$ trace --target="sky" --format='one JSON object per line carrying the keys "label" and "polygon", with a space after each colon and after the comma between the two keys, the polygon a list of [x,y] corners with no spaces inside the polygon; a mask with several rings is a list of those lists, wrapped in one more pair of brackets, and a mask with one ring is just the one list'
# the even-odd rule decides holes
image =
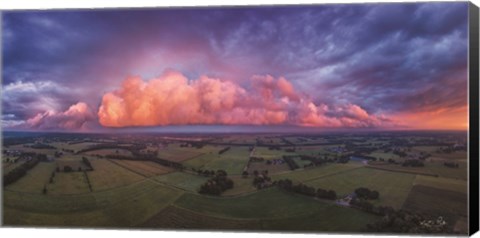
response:
{"label": "sky", "polygon": [[297,128],[301,130],[342,130],[346,129],[387,130],[463,130],[468,128],[468,94],[467,75],[468,37],[468,2],[429,3],[334,4],[281,7],[175,8],[145,9],[6,11],[2,15],[2,129],[7,130],[72,131],[115,131],[123,128],[143,130],[179,129],[189,130],[228,128],[252,128],[265,131]]}

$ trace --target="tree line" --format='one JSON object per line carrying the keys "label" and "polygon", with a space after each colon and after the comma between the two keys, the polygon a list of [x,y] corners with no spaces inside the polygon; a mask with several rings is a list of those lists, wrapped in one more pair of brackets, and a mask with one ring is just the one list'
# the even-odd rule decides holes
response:
{"label": "tree line", "polygon": [[274,183],[273,184],[282,189],[286,191],[291,192],[297,193],[308,196],[331,200],[336,200],[337,196],[336,192],[332,190],[328,190],[320,188],[316,189],[315,188],[301,183],[297,184],[293,184],[293,182],[289,179],[285,179],[283,180],[274,181]]}
{"label": "tree line", "polygon": [[232,189],[234,185],[233,180],[227,177],[227,172],[223,170],[217,170],[213,178],[209,179],[206,183],[201,186],[198,192],[202,194],[216,195],[217,196],[219,195],[228,189]]}
{"label": "tree line", "polygon": [[24,153],[19,157],[24,158],[27,160],[27,161],[15,168],[11,171],[3,176],[3,186],[6,186],[13,183],[23,177],[27,172],[29,170],[36,166],[40,161],[45,161],[47,158],[47,156],[43,154],[29,153]]}

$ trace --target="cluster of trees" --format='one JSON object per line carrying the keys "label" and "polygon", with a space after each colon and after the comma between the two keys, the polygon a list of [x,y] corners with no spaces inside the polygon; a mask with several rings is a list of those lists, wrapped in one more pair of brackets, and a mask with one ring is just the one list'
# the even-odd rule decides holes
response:
{"label": "cluster of trees", "polygon": [[407,156],[407,153],[403,151],[399,150],[394,150],[393,153],[401,157],[402,157],[402,158]]}
{"label": "cluster of trees", "polygon": [[209,179],[206,183],[201,186],[198,192],[202,194],[219,195],[226,190],[229,189],[233,188],[234,185],[233,180],[227,177],[227,175],[226,171],[222,170],[218,170],[213,178]]}
{"label": "cluster of trees", "polygon": [[49,180],[49,183],[53,183],[55,181],[53,180],[55,176],[55,172],[56,171],[52,172]]}
{"label": "cluster of trees", "polygon": [[406,167],[410,166],[411,167],[424,167],[424,163],[422,161],[414,159],[407,159],[409,160],[405,160],[402,164],[402,166]]}
{"label": "cluster of trees", "polygon": [[260,172],[259,172],[256,170],[254,170],[253,173],[255,177],[254,176],[253,184],[257,189],[261,189],[269,187],[272,185],[272,181],[270,177],[268,175],[268,170],[264,170]]}
{"label": "cluster of trees", "polygon": [[200,170],[202,169],[196,170],[194,167],[193,170],[195,173],[196,171],[198,175],[202,175],[208,177],[213,176],[215,175],[215,171],[213,170]]}
{"label": "cluster of trees", "polygon": [[450,162],[444,162],[444,166],[451,168],[459,168],[459,164],[458,163]]}
{"label": "cluster of trees", "polygon": [[83,157],[82,156],[82,161],[89,169],[90,170],[94,170],[93,167],[88,159],[89,158]]}
{"label": "cluster of trees", "polygon": [[337,196],[336,192],[332,190],[327,190],[319,188],[317,189],[314,188],[301,183],[294,185],[292,181],[289,179],[285,179],[283,180],[279,180],[274,182],[273,184],[278,186],[278,187],[287,191],[302,194],[307,196],[320,198],[325,199],[334,200],[338,197]]}
{"label": "cluster of trees", "polygon": [[389,214],[393,212],[395,210],[391,207],[387,206],[375,206],[371,203],[365,200],[355,198],[350,201],[350,206],[364,211],[372,214],[384,216]]}
{"label": "cluster of trees", "polygon": [[418,234],[422,233],[435,234],[442,234],[453,233],[453,230],[448,224],[441,216],[434,219],[427,218],[423,215],[417,213],[401,210],[396,211],[392,209],[388,214],[384,216],[384,218],[372,224],[367,224],[367,231],[370,232],[400,233],[414,233]]}
{"label": "cluster of trees", "polygon": [[348,163],[350,159],[349,156],[343,156],[337,159],[337,163]]}
{"label": "cluster of trees", "polygon": [[367,188],[362,187],[355,189],[355,191],[354,191],[357,197],[357,198],[364,199],[370,199],[375,200],[373,199],[378,199],[380,194],[379,193],[379,192],[375,190],[371,190]]}
{"label": "cluster of trees", "polygon": [[146,145],[137,145],[125,146],[121,146],[115,143],[103,143],[105,144],[94,145],[84,149],[77,151],[76,154],[92,151],[104,149],[123,149],[131,151],[132,153],[133,154],[147,147],[144,146]]}
{"label": "cluster of trees", "polygon": [[286,162],[282,159],[274,159],[272,160],[267,160],[266,163],[268,165],[274,164],[274,165],[278,164],[282,164]]}
{"label": "cluster of trees", "polygon": [[134,157],[127,156],[115,154],[106,155],[105,157],[110,159],[127,160],[128,160],[151,161],[159,164],[179,170],[183,170],[184,166],[180,163],[160,158],[157,158],[155,154],[151,153],[141,153],[137,152],[133,153],[132,151],[132,153]]}
{"label": "cluster of trees", "polygon": [[180,144],[180,147],[190,147],[200,149],[204,147],[206,145],[202,142],[186,142],[188,143],[184,143]]}
{"label": "cluster of trees", "polygon": [[56,151],[55,150],[54,157],[58,158],[62,156],[64,154],[62,152]]}
{"label": "cluster of trees", "polygon": [[398,162],[392,159],[388,159],[387,162],[391,164],[398,164]]}
{"label": "cluster of trees", "polygon": [[92,186],[88,176],[86,172],[87,171],[83,171],[88,185],[89,186],[89,190],[92,191],[93,191],[92,188]]}
{"label": "cluster of trees", "polygon": [[420,160],[424,160],[431,156],[429,153],[420,152],[419,160],[420,158]]}
{"label": "cluster of trees", "polygon": [[32,145],[29,147],[36,149],[57,149],[56,147],[49,145],[41,143],[36,143]]}
{"label": "cluster of trees", "polygon": [[267,147],[269,148],[267,149],[272,150],[281,150],[281,147],[277,145],[272,145]]}
{"label": "cluster of trees", "polygon": [[281,140],[286,144],[294,146],[295,144],[286,139],[282,137]]}
{"label": "cluster of trees", "polygon": [[65,165],[63,171],[66,172],[73,172],[73,170],[71,166]]}
{"label": "cluster of trees", "polygon": [[218,152],[219,156],[220,155],[224,153],[229,150],[230,150],[230,147],[227,147],[223,149]]}
{"label": "cluster of trees", "polygon": [[284,155],[283,158],[283,159],[287,164],[291,170],[294,170],[299,168],[299,167],[295,162],[293,159],[295,156],[288,156]]}
{"label": "cluster of trees", "polygon": [[8,173],[3,176],[3,185],[6,186],[18,180],[24,176],[27,172],[29,170],[36,166],[41,159],[38,157],[43,157],[38,155],[29,159],[25,162]]}

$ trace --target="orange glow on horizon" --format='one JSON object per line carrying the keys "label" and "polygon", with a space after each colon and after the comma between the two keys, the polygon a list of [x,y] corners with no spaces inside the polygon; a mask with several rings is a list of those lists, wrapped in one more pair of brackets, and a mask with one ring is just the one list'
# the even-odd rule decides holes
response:
{"label": "orange glow on horizon", "polygon": [[434,111],[428,112],[407,113],[403,114],[398,114],[392,117],[398,122],[403,125],[407,128],[412,129],[439,130],[468,130],[468,107],[466,104],[465,106],[453,109],[449,108],[442,108]]}

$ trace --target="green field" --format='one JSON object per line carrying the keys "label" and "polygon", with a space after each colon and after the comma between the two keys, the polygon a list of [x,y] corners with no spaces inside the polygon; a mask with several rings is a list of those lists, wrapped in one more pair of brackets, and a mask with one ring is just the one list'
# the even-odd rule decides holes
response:
{"label": "green field", "polygon": [[73,194],[86,193],[90,192],[87,181],[86,174],[83,172],[70,172],[68,173],[63,172],[59,173],[56,173],[52,183],[48,183],[47,188],[48,194]]}
{"label": "green field", "polygon": [[421,185],[435,188],[448,190],[463,193],[467,193],[467,183],[465,180],[453,179],[439,177],[425,176],[417,175],[415,180],[414,181],[414,185]]}
{"label": "green field", "polygon": [[[369,201],[375,206],[389,206],[433,216],[445,216],[451,226],[465,227],[467,214],[467,163],[464,152],[456,152],[449,154],[437,153],[438,146],[426,146],[404,145],[410,141],[422,140],[422,144],[433,145],[437,143],[463,142],[448,137],[431,142],[432,136],[407,136],[401,133],[397,138],[392,132],[378,135],[357,133],[316,135],[239,134],[219,135],[188,134],[175,136],[132,135],[56,135],[49,140],[47,136],[25,142],[31,145],[35,141],[56,146],[57,150],[26,148],[22,144],[9,147],[25,152],[45,153],[49,156],[63,149],[78,151],[102,142],[115,143],[120,146],[130,146],[131,150],[115,149],[102,149],[80,154],[63,151],[63,155],[38,164],[3,189],[4,224],[10,226],[124,228],[142,227],[149,228],[200,229],[322,232],[364,232],[367,225],[383,219],[383,217],[331,200],[321,199],[283,190],[275,186],[259,189],[253,186],[254,177],[253,172],[267,170],[272,182],[288,178],[295,184],[302,183],[311,187],[336,191],[337,197],[342,198],[353,193],[356,188],[365,187],[379,192],[379,199]],[[432,153],[424,162],[425,167],[408,167],[376,161],[368,164],[359,160],[342,163],[330,161],[318,166],[304,168],[310,161],[300,159],[300,155],[308,155],[323,159],[326,154],[329,159],[345,155],[368,155],[385,159],[392,158],[400,162],[408,158],[413,158],[421,152]],[[235,186],[217,195],[198,194],[199,188],[212,178],[197,174],[198,170],[225,170]],[[287,163],[268,166],[267,160],[280,159],[285,155],[292,156],[299,169],[291,170]],[[127,160],[96,158],[93,154],[132,156],[132,152],[138,155],[137,160]],[[403,159],[385,149],[401,148],[410,153]],[[206,191],[223,191],[211,186],[224,185],[220,179],[210,181]],[[18,164],[2,163],[2,171],[7,172],[22,164],[21,160]],[[151,153],[158,150],[159,161],[153,162],[148,160]],[[448,168],[443,163],[452,161],[459,163],[459,168]],[[93,171],[81,160],[83,156],[88,157]],[[265,158],[259,162],[249,162],[251,156]],[[329,150],[333,147],[344,147],[341,153]],[[64,172],[65,165],[72,167],[73,172]],[[244,177],[242,173],[248,164],[248,176]],[[307,145],[315,143],[332,143],[332,145]],[[298,146],[286,145],[284,138]],[[90,141],[76,144],[68,144],[72,141]],[[231,148],[222,154],[217,153],[227,147]],[[3,154],[17,154],[14,150]],[[50,183],[52,172],[56,175]],[[295,152],[284,151],[295,148]],[[201,148],[191,147],[198,144]]]}
{"label": "green field", "polygon": [[34,195],[16,192],[5,191],[4,196],[5,205],[4,208],[4,223],[12,225],[53,226],[74,226],[97,227],[128,227],[136,225],[143,222],[170,204],[183,193],[171,188],[165,187],[150,181],[142,181],[142,182],[116,189],[82,195],[68,196],[40,195],[42,194]]}
{"label": "green field", "polygon": [[311,231],[319,228],[315,225],[321,220],[324,220],[325,227],[321,228],[330,229],[326,227],[343,219],[345,219],[345,215],[353,216],[346,219],[347,223],[342,223],[343,227],[348,230],[364,226],[367,223],[377,220],[378,217],[361,212],[357,210],[338,206],[334,204],[321,201],[300,195],[287,193],[275,188],[262,190],[249,195],[232,198],[224,198],[208,197],[191,194],[185,194],[177,200],[173,205],[209,216],[231,219],[259,219],[271,221],[266,223],[271,226],[276,226],[279,220],[290,221],[294,220],[296,222],[284,228],[293,229],[305,221],[304,218],[309,217],[315,217],[320,219],[308,223]]}
{"label": "green field", "polygon": [[238,176],[230,178],[232,179],[234,183],[234,187],[231,189],[226,190],[222,195],[223,196],[235,196],[243,194],[255,192],[257,190],[253,185],[253,179],[251,176],[246,178],[243,178],[239,176]]}
{"label": "green field", "polygon": [[[467,217],[467,199],[468,195],[465,193],[457,192],[420,185],[414,185],[403,207],[405,209],[423,213],[433,217],[436,216],[444,216],[448,223],[452,224],[460,217]],[[439,197],[443,200],[439,202]],[[431,202],[433,201],[438,201],[438,202]]]}
{"label": "green field", "polygon": [[48,163],[40,162],[23,177],[14,183],[8,186],[7,190],[12,190],[17,191],[37,194],[41,194],[44,187],[49,181],[51,174],[56,169],[55,163]]}
{"label": "green field", "polygon": [[328,176],[339,173],[343,173],[352,170],[357,169],[362,167],[364,165],[357,163],[349,163],[345,164],[329,164],[311,168],[306,169],[298,170],[275,174],[271,176],[273,180],[287,179],[291,179],[293,181],[300,182],[304,182],[322,177]]}
{"label": "green field", "polygon": [[374,201],[374,204],[385,205],[391,206],[395,208],[400,208],[408,195],[409,192],[415,179],[415,175],[402,173],[397,173],[373,169],[367,168],[361,168],[342,173],[337,174],[325,177],[319,179],[307,182],[307,184],[316,188],[332,189],[337,192],[337,196],[344,196],[353,193],[356,188],[363,187],[376,190],[380,193],[380,198],[378,201]]}
{"label": "green field", "polygon": [[213,153],[214,152],[210,153],[204,154],[189,160],[183,162],[182,164],[187,167],[191,168],[200,169],[206,164],[215,159],[220,157],[217,152]]}
{"label": "green field", "polygon": [[93,191],[96,191],[113,188],[130,184],[144,179],[144,177],[134,172],[128,170],[108,160],[104,159],[93,159],[90,161],[95,170],[87,173],[92,186]]}
{"label": "green field", "polygon": [[213,170],[215,171],[221,169],[225,170],[229,175],[239,175],[241,174],[249,159],[250,152],[248,149],[248,147],[232,146],[229,150],[217,157],[215,157],[207,163],[200,167],[204,170]]}
{"label": "green field", "polygon": [[123,160],[110,160],[110,162],[112,162],[130,171],[138,174],[145,177],[150,177],[167,173],[174,171],[172,169],[150,161],[145,161]]}
{"label": "green field", "polygon": [[189,191],[194,192],[198,191],[201,185],[205,183],[209,178],[207,177],[181,172],[174,172],[172,173],[171,173],[155,177],[154,180],[162,183],[167,184],[170,186]]}

